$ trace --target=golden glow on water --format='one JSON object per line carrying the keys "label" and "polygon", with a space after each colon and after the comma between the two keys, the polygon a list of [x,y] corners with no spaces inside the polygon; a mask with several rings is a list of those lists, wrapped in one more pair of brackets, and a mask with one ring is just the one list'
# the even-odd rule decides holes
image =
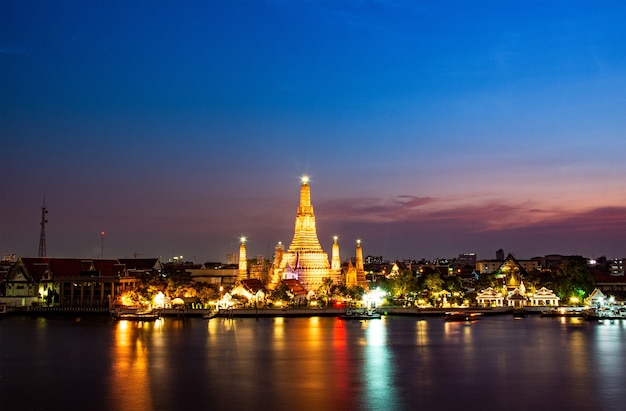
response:
{"label": "golden glow on water", "polygon": [[426,321],[416,321],[416,330],[415,334],[416,338],[416,346],[426,346],[429,344],[429,340],[428,327],[429,323]]}
{"label": "golden glow on water", "polygon": [[150,377],[148,360],[149,354],[146,344],[146,332],[162,325],[156,324],[163,320],[158,320],[153,323],[126,321],[122,320],[117,322],[114,337],[114,347],[111,355],[113,360],[112,380],[109,385],[111,390],[111,398],[115,399],[115,409],[131,411],[145,409],[154,409],[150,387]]}
{"label": "golden glow on water", "polygon": [[320,361],[322,354],[325,350],[320,339],[320,328],[316,326],[313,317],[309,319],[306,327],[297,329],[304,334],[298,340],[302,340],[302,351],[303,349],[302,365],[305,367],[306,373],[309,377],[305,383],[305,389],[316,392],[320,392],[325,389],[327,382],[322,376],[324,373],[325,361]]}
{"label": "golden glow on water", "polygon": [[283,317],[278,317],[274,319],[273,336],[273,341],[274,345],[277,349],[282,350],[285,348],[285,322]]}
{"label": "golden glow on water", "polygon": [[308,344],[307,349],[318,351],[321,347],[321,341],[320,337],[321,335],[321,331],[319,327],[319,317],[310,317],[308,327],[306,327],[308,332],[307,339]]}

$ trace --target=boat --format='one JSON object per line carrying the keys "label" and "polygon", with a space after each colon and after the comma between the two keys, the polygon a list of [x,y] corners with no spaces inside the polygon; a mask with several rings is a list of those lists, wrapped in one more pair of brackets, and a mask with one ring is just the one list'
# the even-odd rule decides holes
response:
{"label": "boat", "polygon": [[540,314],[541,317],[587,317],[589,313],[587,310],[579,309],[573,310],[575,309],[558,308],[560,309],[553,309],[546,311],[542,311]]}
{"label": "boat", "polygon": [[474,312],[470,312],[459,311],[455,312],[446,312],[444,318],[445,321],[456,321],[461,322],[470,321],[474,321],[478,320],[482,313]]}
{"label": "boat", "polygon": [[113,317],[117,320],[140,321],[154,321],[160,318],[160,316],[158,313],[151,310],[146,311],[124,312],[114,313]]}
{"label": "boat", "polygon": [[339,316],[343,319],[353,319],[358,320],[377,319],[381,319],[381,314],[373,309],[366,309],[352,308],[354,309],[349,309],[344,313]]}
{"label": "boat", "polygon": [[514,318],[523,318],[527,317],[528,313],[525,309],[521,308],[519,309],[514,309],[512,314]]}
{"label": "boat", "polygon": [[611,320],[611,321],[618,320],[626,320],[626,308],[622,308],[608,309],[605,308],[597,310],[598,309],[591,308],[587,310],[587,314],[585,317],[586,320],[596,321]]}
{"label": "boat", "polygon": [[219,310],[210,310],[212,311],[205,312],[202,317],[203,319],[207,319],[208,320],[213,318],[218,314]]}

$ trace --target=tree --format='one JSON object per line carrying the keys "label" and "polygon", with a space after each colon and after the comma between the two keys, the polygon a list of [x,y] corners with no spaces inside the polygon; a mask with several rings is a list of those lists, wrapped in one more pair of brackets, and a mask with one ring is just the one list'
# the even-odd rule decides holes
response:
{"label": "tree", "polygon": [[408,270],[401,270],[395,278],[388,280],[387,288],[387,292],[393,297],[399,298],[407,296],[410,292],[416,292],[418,289],[418,284],[417,280],[412,271]]}
{"label": "tree", "polygon": [[333,293],[333,282],[331,278],[327,277],[322,279],[322,283],[319,287],[317,291],[318,296],[322,299],[324,305],[327,305],[329,300],[331,297]]}
{"label": "tree", "polygon": [[421,282],[421,288],[423,292],[427,293],[429,299],[433,305],[437,305],[437,296],[442,289],[444,285],[444,281],[438,273],[432,272],[422,277]]}
{"label": "tree", "polygon": [[445,280],[444,288],[449,291],[452,295],[452,302],[458,304],[462,303],[464,287],[463,289],[463,283],[460,277],[456,276],[448,276]]}
{"label": "tree", "polygon": [[444,285],[444,281],[439,274],[431,273],[424,276],[422,282],[422,288],[432,293],[436,293],[442,290]]}
{"label": "tree", "polygon": [[555,285],[555,291],[563,301],[568,301],[573,297],[581,301],[586,297],[590,295],[594,288],[594,279],[592,271],[582,256],[577,256],[568,259],[562,267],[554,273]]}
{"label": "tree", "polygon": [[291,300],[291,294],[290,290],[288,286],[282,283],[280,283],[273,291],[271,295],[272,299],[275,301],[279,301],[288,302]]}

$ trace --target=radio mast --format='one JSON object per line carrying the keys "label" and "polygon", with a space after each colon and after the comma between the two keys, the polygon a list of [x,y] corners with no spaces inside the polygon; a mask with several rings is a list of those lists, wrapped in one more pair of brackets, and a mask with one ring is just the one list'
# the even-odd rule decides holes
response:
{"label": "radio mast", "polygon": [[47,222],[46,215],[48,212],[46,208],[45,200],[45,196],[44,196],[42,208],[40,227],[41,225],[40,235],[39,248],[38,257],[46,257],[46,248],[45,229],[45,225]]}

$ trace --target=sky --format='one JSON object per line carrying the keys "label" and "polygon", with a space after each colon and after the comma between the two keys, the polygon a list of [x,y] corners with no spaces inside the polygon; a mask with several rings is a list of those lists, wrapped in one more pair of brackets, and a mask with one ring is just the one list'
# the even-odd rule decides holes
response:
{"label": "sky", "polygon": [[238,253],[239,238],[246,235],[248,256],[271,256],[275,244],[292,242],[301,175],[309,176],[320,244],[330,255],[333,236],[338,235],[342,260],[354,257],[356,239],[361,240],[364,255],[382,256],[386,260],[453,258],[462,253],[476,253],[479,259],[493,259],[498,248],[521,259],[552,254],[626,258],[626,1],[356,1],[287,0],[137,1],[24,1],[0,0],[0,254],[38,256],[42,203],[47,206],[46,244],[47,256],[82,258],[182,257],[190,262],[225,261],[228,253]]}

